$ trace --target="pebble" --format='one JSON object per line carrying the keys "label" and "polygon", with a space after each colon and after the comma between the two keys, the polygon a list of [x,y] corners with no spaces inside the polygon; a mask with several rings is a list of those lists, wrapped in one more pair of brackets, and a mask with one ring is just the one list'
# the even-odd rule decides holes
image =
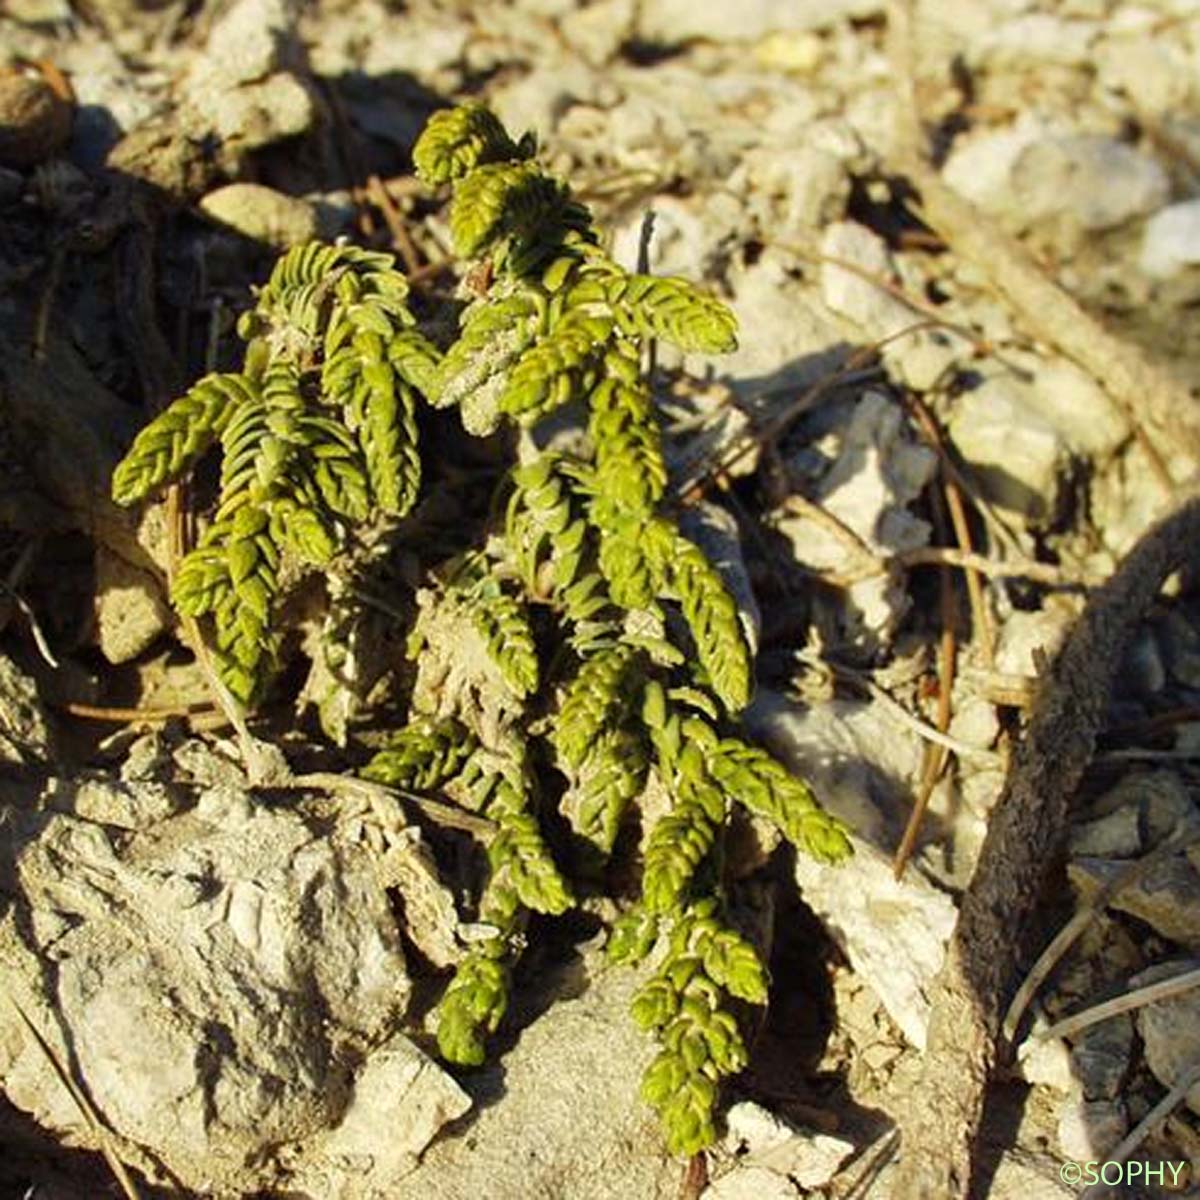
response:
{"label": "pebble", "polygon": [[23,168],[43,161],[63,149],[70,137],[72,120],[72,104],[58,93],[42,75],[34,71],[17,68],[0,70],[0,165]]}
{"label": "pebble", "polygon": [[[1179,995],[1143,1006],[1137,1012],[1137,1028],[1143,1042],[1146,1062],[1153,1074],[1164,1087],[1172,1087],[1179,1076],[1200,1061],[1200,989],[1194,988]],[[1139,973],[1130,980],[1131,985],[1137,987],[1156,982],[1197,966],[1195,959],[1176,962],[1157,964]],[[1200,1081],[1187,1092],[1186,1105],[1200,1116]]]}
{"label": "pebble", "polygon": [[1017,384],[1004,376],[992,376],[958,398],[949,431],[956,448],[984,493],[995,505],[1034,526],[1052,523],[1060,510],[1063,497],[1062,478],[1069,456],[1065,441],[1043,413]]}
{"label": "pebble", "polygon": [[250,183],[233,183],[210,192],[201,199],[198,206],[203,214],[218,225],[236,231],[244,236],[281,250],[310,241],[319,235],[318,213],[313,205],[304,200],[286,195],[266,186]]}
{"label": "pebble", "polygon": [[[1192,854],[1180,853],[1154,864],[1135,882],[1126,886],[1108,900],[1107,907],[1135,917],[1149,925],[1162,936],[1181,945],[1200,950],[1200,872],[1192,860],[1200,855],[1194,846]],[[1087,897],[1124,869],[1126,863],[1103,858],[1087,858],[1068,863],[1068,878]]]}
{"label": "pebble", "polygon": [[1061,1109],[1058,1130],[1059,1149],[1065,1158],[1077,1162],[1104,1160],[1108,1154],[1121,1140],[1128,1128],[1128,1116],[1123,1100],[1088,1100],[1077,1094],[1069,1099]]}
{"label": "pebble", "polygon": [[96,553],[96,590],[95,611],[98,641],[101,652],[111,664],[127,663],[138,656],[172,625],[173,619],[163,595],[163,589],[153,576],[100,547]]}
{"label": "pebble", "polygon": [[1072,1064],[1084,1096],[1089,1100],[1114,1100],[1119,1097],[1129,1072],[1134,1044],[1134,1024],[1130,1014],[1119,1014],[1088,1027],[1079,1034],[1071,1048]]}
{"label": "pebble", "polygon": [[1104,135],[1067,132],[1028,118],[1009,129],[983,132],[964,139],[949,157],[943,174],[949,184],[1013,227],[1021,229],[1053,220],[1067,221],[1088,232],[1109,229],[1158,210],[1169,199],[1170,183],[1163,165],[1125,143]]}
{"label": "pebble", "polygon": [[693,0],[642,0],[638,17],[638,33],[647,41],[672,44],[694,40],[727,41],[757,41],[774,32],[828,28],[846,20],[871,16],[881,11],[884,6],[879,0],[743,0],[736,4],[698,3]]}

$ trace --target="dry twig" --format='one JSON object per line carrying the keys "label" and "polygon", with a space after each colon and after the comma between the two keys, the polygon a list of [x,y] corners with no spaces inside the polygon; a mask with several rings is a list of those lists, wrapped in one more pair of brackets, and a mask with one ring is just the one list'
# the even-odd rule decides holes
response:
{"label": "dry twig", "polygon": [[1200,496],[1192,490],[1172,514],[1154,526],[1131,551],[1113,577],[1092,596],[1041,684],[1029,724],[992,815],[977,867],[965,895],[942,969],[932,988],[932,1015],[921,1085],[904,1126],[904,1151],[896,1194],[949,1200],[970,1195],[974,1144],[983,1115],[986,1090],[996,1064],[1004,1011],[1049,871],[1057,860],[1066,833],[1069,802],[1088,764],[1106,710],[1110,688],[1130,636],[1158,594],[1166,578],[1188,560],[1200,542]]}
{"label": "dry twig", "polygon": [[1039,1031],[1026,1042],[1018,1053],[1018,1059],[1027,1056],[1035,1044],[1057,1038],[1069,1038],[1087,1028],[1109,1018],[1155,1002],[1171,998],[1200,986],[1200,967],[1130,990],[1090,1006]]}

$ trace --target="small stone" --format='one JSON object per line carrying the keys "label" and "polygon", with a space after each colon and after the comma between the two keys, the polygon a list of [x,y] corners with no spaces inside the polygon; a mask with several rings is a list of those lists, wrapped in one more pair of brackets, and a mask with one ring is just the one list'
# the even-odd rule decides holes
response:
{"label": "small stone", "polygon": [[1030,221],[1054,217],[1067,217],[1090,232],[1114,228],[1132,218],[1154,212],[1170,197],[1170,181],[1163,166],[1122,142],[1096,135],[1073,135],[1036,142],[1020,154],[1012,170],[1013,202]]}
{"label": "small stone", "polygon": [[221,17],[210,32],[205,55],[206,64],[228,84],[241,84],[264,79],[284,65],[281,61],[285,46],[293,36],[295,18],[294,5],[287,0],[237,0]]}
{"label": "small stone", "polygon": [[849,19],[869,16],[883,9],[879,0],[744,0],[739,4],[698,4],[691,0],[642,0],[638,16],[638,33],[647,41],[674,44],[694,40],[745,42],[760,40],[771,32],[827,28]]}
{"label": "small stone", "polygon": [[1029,13],[998,24],[981,37],[972,52],[972,58],[991,67],[1003,65],[1028,70],[1032,63],[1052,63],[1071,66],[1087,63],[1098,29],[1096,22],[1066,19],[1050,13]]}
{"label": "small stone", "polygon": [[150,781],[123,782],[96,778],[73,781],[53,779],[42,796],[47,808],[77,816],[85,820],[112,827],[129,830],[145,829],[179,812],[184,804],[173,789],[161,783]]}
{"label": "small stone", "polygon": [[[829,435],[832,463],[804,484],[804,492],[882,557],[928,544],[931,527],[907,508],[921,493],[936,469],[936,454],[916,441],[901,408],[883,392],[870,391],[843,409]],[[897,579],[877,573],[848,587],[845,637],[866,645],[890,638],[910,605],[907,589]],[[838,570],[847,564],[847,543],[802,512],[778,521],[778,529],[791,542],[797,561],[815,570]]]}
{"label": "small stone", "polygon": [[1169,769],[1135,774],[1127,777],[1127,784],[1137,799],[1144,823],[1147,846],[1155,846],[1165,839],[1200,825],[1200,809],[1192,799],[1178,774]]}
{"label": "small stone", "polygon": [[[199,120],[225,141],[229,141],[240,152],[257,149],[308,131],[315,119],[316,111],[312,95],[296,76],[280,72],[261,82],[224,90],[217,95],[199,102]],[[191,103],[198,104],[194,95]]]}
{"label": "small stone", "polygon": [[769,34],[755,46],[754,57],[767,70],[777,70],[799,75],[810,75],[815,73],[830,54],[828,44],[817,32],[808,30],[799,32],[779,31]]}
{"label": "small stone", "polygon": [[1028,119],[1005,131],[984,131],[965,139],[948,160],[944,173],[948,183],[1019,230],[1053,220],[1066,221],[1087,232],[1109,229],[1159,209],[1169,199],[1170,185],[1166,171],[1159,163],[1116,139],[1094,134],[1079,134]]}
{"label": "small stone", "polygon": [[[824,261],[821,267],[822,298],[831,310],[845,317],[874,338],[888,337],[914,323],[914,314],[910,308],[871,280],[832,261]],[[865,273],[887,280],[892,276],[892,263],[885,243],[872,231],[854,221],[842,221],[829,225],[822,236],[820,251],[828,260],[844,260],[860,268]]]}
{"label": "small stone", "polygon": [[732,385],[746,396],[760,396],[764,386],[781,389],[806,387],[837,369],[843,356],[837,345],[844,339],[843,328],[812,289],[794,278],[791,257],[769,247],[754,264],[733,272],[734,306],[741,330],[755,330],[755,337],[743,337],[736,352],[722,360],[722,370],[728,372]]}
{"label": "small stone", "polygon": [[1075,1073],[1085,1098],[1089,1100],[1114,1100],[1118,1098],[1129,1072],[1134,1044],[1134,1025],[1130,1014],[1118,1014],[1088,1027],[1079,1034],[1071,1048],[1071,1057]]}
{"label": "small stone", "polygon": [[281,193],[271,188],[251,183],[232,183],[210,192],[200,200],[198,207],[202,213],[217,224],[272,247],[281,250],[313,240],[320,233],[317,210],[307,201]]}
{"label": "small stone", "polygon": [[52,751],[52,736],[50,724],[42,706],[35,681],[5,655],[0,652],[0,762],[17,763],[48,759]]}
{"label": "small stone", "polygon": [[1000,733],[1000,725],[995,706],[982,697],[973,696],[956,706],[948,732],[953,737],[970,745],[985,748],[993,745]]}
{"label": "small stone", "polygon": [[741,189],[768,203],[775,219],[772,223],[780,239],[803,237],[810,230],[823,227],[842,216],[850,193],[850,178],[843,161],[829,151],[810,145],[800,144],[788,147],[770,146],[752,149],[745,155],[729,182],[730,188]]}
{"label": "small stone", "polygon": [[701,1194],[702,1200],[797,1200],[802,1194],[787,1177],[760,1166],[740,1165],[708,1186]]}
{"label": "small stone", "polygon": [[1084,455],[1106,458],[1131,436],[1128,423],[1107,393],[1086,373],[1069,361],[1041,357],[1029,364],[1034,376],[1030,391],[1035,404],[1073,452]]}
{"label": "small stone", "polygon": [[11,167],[28,167],[49,158],[62,149],[70,138],[72,119],[72,105],[38,72],[21,68],[0,69],[0,164]]}
{"label": "small stone", "polygon": [[786,1142],[795,1135],[795,1130],[785,1121],[760,1104],[753,1101],[742,1101],[731,1105],[726,1116],[729,1143],[734,1151],[753,1155],[766,1151]]}
{"label": "small stone", "polygon": [[1102,1161],[1121,1140],[1128,1129],[1128,1116],[1123,1100],[1088,1100],[1076,1094],[1068,1099],[1061,1110],[1058,1131],[1059,1148],[1064,1157],[1075,1162]]}
{"label": "small stone", "polygon": [[[789,1177],[804,1189],[821,1188],[833,1178],[841,1164],[854,1150],[854,1144],[842,1139],[794,1127],[755,1102],[743,1101],[732,1106],[727,1115],[727,1146],[741,1157],[742,1169],[753,1168],[777,1178]],[[738,1190],[735,1195],[748,1194]]]}
{"label": "small stone", "polygon": [[1017,1065],[1021,1077],[1028,1083],[1045,1085],[1062,1092],[1069,1092],[1075,1085],[1075,1075],[1069,1048],[1061,1038],[1038,1038],[1031,1033],[1030,1040],[1022,1045]]}
{"label": "small stone", "polygon": [[1061,644],[1071,623],[1071,614],[1055,606],[1034,611],[1016,610],[1011,613],[1001,628],[996,649],[996,671],[1005,674],[1032,676],[1038,674],[1040,657],[1052,658]]}
{"label": "small stone", "polygon": [[[392,1192],[401,1179],[415,1168],[420,1154],[443,1126],[467,1112],[473,1104],[469,1096],[452,1078],[412,1042],[398,1033],[373,1051],[354,1082],[351,1097],[342,1121],[322,1145],[322,1155],[336,1164],[348,1164],[358,1160],[370,1163],[371,1188],[376,1195]],[[387,1137],[380,1137],[381,1125],[389,1130]],[[402,1120],[388,1119],[402,1115]]]}
{"label": "small stone", "polygon": [[1140,815],[1136,806],[1128,805],[1095,820],[1074,824],[1069,835],[1069,852],[1074,857],[1120,858],[1125,859],[1136,857],[1142,850]]}
{"label": "small stone", "polygon": [[[1136,1017],[1138,1030],[1143,1042],[1146,1062],[1153,1074],[1164,1087],[1171,1088],[1180,1076],[1200,1061],[1200,990],[1194,986],[1182,994],[1146,1005],[1138,1009]],[[1163,980],[1196,967],[1194,959],[1180,962],[1157,964],[1139,973],[1130,980],[1130,986],[1139,987]],[[1187,1093],[1186,1104],[1195,1113],[1200,1114],[1200,1083],[1196,1083]]]}
{"label": "small stone", "polygon": [[957,917],[953,900],[912,870],[900,884],[894,879],[890,858],[874,845],[891,839],[875,799],[890,781],[912,778],[919,766],[919,750],[876,707],[837,700],[806,710],[762,691],[746,715],[749,729],[810,782],[826,808],[855,830],[855,855],[834,871],[797,855],[796,878],[806,901],[843,948],[856,972],[871,988],[912,1045],[924,1047],[929,1011],[929,988],[942,963],[945,945]]}
{"label": "small stone", "polygon": [[[1151,866],[1140,878],[1124,887],[1107,901],[1108,907],[1143,920],[1165,938],[1184,946],[1200,949],[1200,873],[1187,854],[1179,853]],[[1068,864],[1068,878],[1088,896],[1122,871],[1127,864],[1109,859],[1085,858]]]}
{"label": "small stone", "polygon": [[1031,403],[1019,388],[1003,377],[992,377],[959,398],[950,425],[951,439],[985,494],[993,503],[1033,525],[1051,524],[1062,504],[1062,477],[1069,458],[1066,444],[1038,407]]}
{"label": "small stone", "polygon": [[173,625],[173,618],[164,598],[162,584],[149,573],[99,546],[96,553],[96,596],[95,607],[98,639],[101,652],[110,663],[119,664],[133,660]]}
{"label": "small stone", "polygon": [[565,14],[559,23],[563,38],[593,67],[601,68],[614,58],[631,33],[635,14],[634,0],[600,0]]}
{"label": "small stone", "polygon": [[1095,48],[1094,60],[1101,84],[1108,88],[1120,91],[1136,102],[1137,111],[1159,119],[1187,107],[1192,84],[1192,70],[1182,45],[1153,32],[1140,36],[1120,33],[1105,40]]}

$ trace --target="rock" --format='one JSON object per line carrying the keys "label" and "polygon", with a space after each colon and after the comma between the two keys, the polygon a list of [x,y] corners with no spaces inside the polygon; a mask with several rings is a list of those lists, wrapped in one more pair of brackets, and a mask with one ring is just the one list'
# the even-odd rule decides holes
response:
{"label": "rock", "polygon": [[1105,458],[1131,437],[1128,422],[1104,389],[1081,369],[1065,359],[1048,359],[1031,355],[1027,361],[1018,356],[1015,361],[1028,365],[1034,377],[1028,389],[1031,399],[1047,422],[1056,430],[1069,449],[1076,454]]}
{"label": "rock", "polygon": [[1153,32],[1138,36],[1128,31],[1114,32],[1112,36],[1104,38],[1095,49],[1094,60],[1101,84],[1106,88],[1120,91],[1136,103],[1136,112],[1160,119],[1187,108],[1193,85],[1192,72],[1182,45]]}
{"label": "rock", "polygon": [[971,696],[955,706],[948,732],[953,737],[970,745],[986,748],[994,744],[1000,733],[1000,724],[995,706],[981,696]]}
{"label": "rock", "polygon": [[1038,674],[1038,659],[1043,656],[1048,659],[1052,658],[1062,644],[1073,619],[1071,613],[1062,607],[1049,605],[1037,611],[1015,610],[1009,614],[1000,631],[996,649],[996,671],[1005,674],[1032,676]]}
{"label": "rock", "polygon": [[580,60],[555,56],[529,72],[495,89],[489,97],[489,103],[504,125],[515,133],[532,128],[544,137],[557,128],[560,118],[573,104],[595,102],[598,76]]}
{"label": "rock", "polygon": [[[887,283],[895,276],[894,266],[883,240],[863,226],[851,221],[841,221],[828,225],[821,241],[821,253],[829,259],[821,264],[822,298],[831,310],[848,319],[873,342],[889,339],[921,322],[923,316],[871,278]],[[960,356],[960,339],[942,330],[921,330],[893,340],[882,351],[890,372],[913,389],[927,390],[953,366]],[[833,259],[857,265],[866,275],[846,268]]]}
{"label": "rock", "polygon": [[[1200,871],[1193,860],[1200,858],[1194,846],[1189,853],[1178,853],[1151,866],[1137,881],[1124,887],[1107,901],[1108,907],[1143,920],[1164,937],[1181,945],[1200,949]],[[1122,871],[1126,864],[1108,859],[1085,858],[1068,864],[1068,878],[1086,897]]]}
{"label": "rock", "polygon": [[755,41],[777,30],[800,30],[830,27],[842,21],[871,15],[881,10],[879,0],[778,0],[751,0],[736,6],[692,3],[687,0],[643,0],[638,13],[638,33],[644,40],[672,44],[693,40],[728,41]]}
{"label": "rock", "polygon": [[1137,808],[1131,805],[1123,807],[1098,819],[1074,824],[1070,832],[1068,848],[1072,857],[1135,858],[1141,851],[1141,819]]}
{"label": "rock", "polygon": [[[411,990],[388,899],[368,856],[311,825],[293,809],[265,806],[235,788],[204,792],[194,810],[164,820],[157,784],[109,785],[84,805],[89,785],[66,780],[53,793],[89,816],[29,811],[8,822],[0,853],[0,888],[9,903],[0,923],[0,955],[6,984],[60,1054],[73,1064],[124,1158],[154,1174],[165,1168],[182,1187],[225,1196],[286,1187],[291,1175],[321,1162],[327,1131],[349,1121],[343,1140],[367,1154],[350,1195],[387,1193],[402,1154],[416,1155],[440,1122],[464,1110],[462,1093],[413,1047],[402,1046],[391,1033]],[[57,1078],[12,1012],[0,1009],[0,1067],[8,1099],[65,1138],[94,1147],[95,1134],[67,1099]],[[372,1149],[365,1114],[354,1110],[359,1095],[367,1097],[374,1116]],[[46,994],[46,963],[53,962],[54,993]],[[110,822],[134,828],[115,837]]]}
{"label": "rock", "polygon": [[[730,1175],[740,1175],[747,1167],[759,1178],[773,1175],[776,1180],[787,1176],[803,1189],[822,1188],[834,1177],[843,1161],[854,1152],[854,1144],[843,1139],[796,1128],[754,1102],[744,1101],[732,1106],[727,1115],[727,1134],[723,1145],[738,1157],[740,1167]],[[745,1182],[736,1185],[736,1191],[721,1190],[713,1193],[717,1197],[752,1195]],[[719,1182],[722,1186],[732,1176],[726,1176]],[[762,1195],[775,1195],[770,1191],[763,1191]]]}
{"label": "rock", "polygon": [[[1145,1058],[1150,1070],[1164,1087],[1170,1088],[1184,1072],[1190,1070],[1200,1058],[1200,990],[1193,986],[1190,990],[1169,999],[1155,1001],[1138,1009],[1136,1016],[1138,1032],[1143,1042]],[[1130,980],[1131,987],[1139,987],[1169,978],[1185,970],[1195,970],[1196,960],[1157,964],[1139,973]],[[1195,1083],[1187,1093],[1186,1102],[1191,1111],[1200,1115],[1200,1083]]]}
{"label": "rock", "polygon": [[1145,831],[1145,844],[1149,847],[1156,846],[1164,839],[1200,826],[1200,811],[1177,773],[1169,770],[1160,770],[1129,775],[1107,795],[1111,799],[1118,789],[1128,788],[1135,796],[1140,808]]}
{"label": "rock", "polygon": [[1200,811],[1190,797],[1179,777],[1173,770],[1134,771],[1125,776],[1114,786],[1091,802],[1087,811],[1089,819],[1077,824],[1070,846],[1074,855],[1107,858],[1133,858],[1157,845],[1165,839],[1200,825]]}
{"label": "rock", "polygon": [[1082,134],[1036,142],[1021,153],[1013,167],[1014,201],[1031,221],[1053,217],[1068,217],[1090,232],[1109,229],[1159,208],[1170,196],[1170,183],[1164,167],[1124,143],[1102,136]]}
{"label": "rock", "polygon": [[999,66],[1028,69],[1031,63],[1050,63],[1071,66],[1087,64],[1099,27],[1094,21],[1066,19],[1051,13],[1032,12],[999,23],[982,36],[972,48],[971,59],[993,68]]}
{"label": "rock", "polygon": [[1063,500],[1061,477],[1068,463],[1067,445],[1040,410],[1008,378],[995,375],[958,398],[949,430],[953,442],[986,496],[999,507],[1036,526],[1054,521]]}
{"label": "rock", "polygon": [[794,32],[780,30],[767,35],[754,47],[754,57],[765,69],[801,75],[814,75],[827,57],[828,47],[824,39],[815,31],[809,30]]}
{"label": "rock", "polygon": [[263,80],[288,65],[287,58],[295,37],[296,5],[289,0],[236,0],[235,4],[226,8],[209,32],[203,66],[226,85],[239,85]]}
{"label": "rock", "polygon": [[812,288],[795,279],[791,256],[769,247],[753,265],[732,270],[730,280],[734,293],[733,306],[742,330],[754,330],[754,337],[743,337],[736,352],[721,359],[720,370],[740,395],[757,398],[767,389],[791,397],[792,390],[805,388],[837,369],[844,357],[845,337]]}
{"label": "rock", "polygon": [[280,250],[304,243],[319,236],[320,226],[316,209],[309,202],[258,184],[232,183],[210,192],[200,200],[198,207],[203,214],[219,225]]}
{"label": "rock", "polygon": [[966,198],[995,212],[1007,202],[1011,188],[1011,177],[1015,164],[1023,151],[1042,138],[1053,134],[1055,130],[1024,112],[1011,126],[1000,128],[979,127],[956,139],[942,169],[944,181]]}
{"label": "rock", "polygon": [[52,778],[42,792],[41,802],[49,810],[74,816],[91,823],[132,831],[142,830],[179,812],[184,805],[175,790],[160,782],[147,780],[117,781],[100,777],[79,777],[71,779]]}
{"label": "rock", "polygon": [[755,202],[769,204],[770,224],[777,239],[802,239],[811,232],[841,218],[850,193],[850,180],[843,159],[826,149],[815,145],[799,143],[781,146],[770,145],[752,149],[745,155],[729,182],[729,188],[754,196]]}
{"label": "rock", "polygon": [[599,0],[584,7],[575,9],[565,14],[559,25],[563,38],[594,68],[603,67],[614,58],[631,35],[635,16],[635,0]]}
{"label": "rock", "polygon": [[163,584],[148,572],[134,566],[101,546],[96,550],[96,591],[95,610],[98,639],[101,652],[110,663],[119,664],[136,658],[173,625],[173,617],[163,595]]}
{"label": "rock", "polygon": [[41,73],[17,67],[0,68],[0,164],[10,167],[30,167],[51,157],[63,148],[71,137],[72,104],[56,91]]}
{"label": "rock", "polygon": [[[309,1194],[335,1200],[382,1200],[399,1194],[395,1187],[417,1168],[420,1154],[446,1124],[467,1112],[472,1104],[468,1095],[407,1038],[395,1035],[373,1051],[357,1076],[342,1121],[319,1144],[315,1163],[302,1172],[302,1185]],[[382,1137],[381,1117],[393,1114]],[[398,1113],[403,1119],[392,1123]]]}
{"label": "rock", "polygon": [[[914,323],[915,315],[910,307],[860,273],[846,269],[833,261],[824,261],[821,267],[822,299],[831,310],[846,317],[875,340],[888,337]],[[890,279],[894,273],[890,256],[882,239],[864,226],[852,221],[841,221],[828,226],[822,236],[820,252],[829,259],[844,260],[881,279]]]}
{"label": "rock", "polygon": [[1071,1058],[1083,1097],[1090,1101],[1114,1101],[1120,1096],[1130,1069],[1134,1045],[1134,1026],[1131,1014],[1119,1014],[1088,1027],[1077,1036],[1071,1048]]}
{"label": "rock", "polygon": [[35,681],[5,655],[0,652],[0,762],[20,763],[46,760],[52,756],[52,726],[42,706]]}
{"label": "rock", "polygon": [[312,96],[306,86],[294,75],[278,73],[261,82],[224,90],[214,97],[199,101],[193,96],[193,102],[202,105],[190,119],[192,123],[210,129],[230,146],[223,148],[226,154],[242,154],[306,132],[312,127],[316,112]]}
{"label": "rock", "polygon": [[[499,1061],[465,1077],[464,1085],[481,1103],[467,1137],[437,1140],[426,1152],[419,1168],[405,1182],[405,1196],[435,1196],[440,1200],[476,1200],[480,1197],[529,1197],[533,1200],[579,1197],[589,1200],[626,1200],[633,1196],[654,1200],[675,1200],[679,1182],[679,1162],[667,1156],[655,1115],[637,1099],[640,1075],[656,1053],[652,1040],[635,1027],[627,1008],[639,979],[633,970],[600,968],[578,999],[558,999],[520,1033],[519,1041]],[[487,1102],[499,1094],[500,1103]]]}
{"label": "rock", "polygon": [[1032,1084],[1042,1084],[1064,1093],[1076,1086],[1075,1073],[1069,1047],[1061,1038],[1047,1038],[1036,1036],[1040,1028],[1045,1028],[1044,1020],[1038,1019],[1026,1042],[1020,1045],[1016,1066],[1021,1078]]}
{"label": "rock", "polygon": [[[814,463],[804,486],[805,495],[844,525],[881,558],[929,543],[930,526],[906,507],[920,495],[936,470],[936,454],[913,437],[902,409],[882,392],[865,392],[857,402],[844,410],[841,424],[831,431],[820,449],[834,461],[824,470],[814,454],[802,454],[799,471]],[[902,579],[881,572],[849,585],[843,610],[847,640],[869,646],[889,640],[911,603]],[[777,528],[791,542],[797,562],[818,571],[836,571],[855,566],[845,540],[803,513],[779,520]]]}
{"label": "rock", "polygon": [[295,31],[295,7],[291,0],[238,0],[211,29],[204,54],[197,56],[183,84],[183,100],[177,121],[193,140],[215,135],[219,142],[218,160],[226,175],[237,176],[246,153],[309,131],[317,117],[313,94],[298,72],[303,69],[303,56]]}
{"label": "rock", "polygon": [[1075,1162],[1104,1161],[1125,1135],[1129,1125],[1127,1112],[1123,1100],[1089,1100],[1077,1095],[1069,1098],[1061,1110],[1058,1131],[1059,1148],[1064,1157]]}
{"label": "rock", "polygon": [[763,1167],[752,1165],[738,1165],[731,1171],[718,1178],[701,1193],[701,1200],[796,1200],[804,1194],[785,1176]]}
{"label": "rock", "polygon": [[810,781],[823,806],[849,824],[856,853],[848,862],[835,868],[818,865],[802,855],[797,856],[796,879],[805,900],[846,953],[854,969],[873,990],[912,1046],[924,1048],[929,1014],[928,987],[943,962],[944,947],[957,918],[953,900],[911,869],[901,883],[894,879],[889,855],[878,847],[894,842],[871,795],[886,792],[887,782],[912,778],[919,766],[920,747],[874,707],[837,700],[808,711],[769,694],[761,694],[746,716],[747,723],[793,770]]}
{"label": "rock", "polygon": [[1062,131],[1028,119],[1005,131],[984,131],[964,138],[947,160],[944,170],[946,181],[969,198],[1019,230],[1050,221],[1063,222],[1088,232],[1109,229],[1159,209],[1170,196],[1169,178],[1162,166],[1124,143],[1108,137]]}

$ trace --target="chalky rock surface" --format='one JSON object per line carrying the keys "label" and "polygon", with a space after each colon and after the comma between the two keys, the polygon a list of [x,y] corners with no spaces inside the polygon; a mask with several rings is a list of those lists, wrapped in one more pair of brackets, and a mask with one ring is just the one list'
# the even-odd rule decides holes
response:
{"label": "chalky rock surface", "polygon": [[[125,1156],[156,1178],[168,1174],[203,1195],[240,1196],[306,1174],[323,1179],[322,1196],[386,1194],[441,1125],[470,1106],[459,1087],[403,1038],[383,1043],[407,1003],[410,986],[388,901],[364,853],[318,831],[292,810],[267,805],[230,786],[209,789],[189,811],[163,818],[177,798],[159,784],[58,781],[47,789],[42,804],[14,804],[0,833],[0,969],[5,986],[82,1085]],[[0,1073],[8,1100],[72,1142],[95,1146],[95,1137],[11,1006],[0,1008]]]}
{"label": "chalky rock surface", "polygon": [[928,989],[940,967],[957,912],[951,898],[911,869],[901,884],[894,880],[885,832],[871,797],[889,790],[889,782],[910,777],[917,767],[917,750],[874,709],[839,700],[807,711],[777,696],[762,695],[748,716],[751,727],[783,761],[810,780],[825,809],[846,821],[852,830],[855,856],[836,868],[824,867],[801,854],[796,857],[796,880],[805,903],[813,910],[846,953],[857,974],[869,984],[912,1046],[924,1048],[930,1009]]}
{"label": "chalky rock surface", "polygon": [[478,1101],[478,1115],[463,1137],[440,1139],[423,1157],[421,1166],[395,1195],[403,1200],[478,1200],[483,1197],[559,1200],[569,1197],[590,1200],[673,1200],[678,1194],[681,1163],[665,1154],[656,1114],[637,1098],[641,1075],[657,1050],[652,1040],[634,1025],[627,1008],[640,979],[635,971],[589,963],[591,979],[577,999],[560,998],[522,1031],[516,1045],[496,1061],[464,1081]]}

